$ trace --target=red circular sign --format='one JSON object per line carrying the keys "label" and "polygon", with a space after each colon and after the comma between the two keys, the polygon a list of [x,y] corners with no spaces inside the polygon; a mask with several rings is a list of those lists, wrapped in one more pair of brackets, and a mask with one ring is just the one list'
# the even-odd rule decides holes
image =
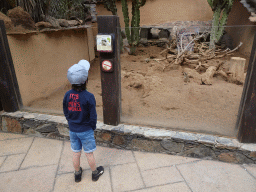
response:
{"label": "red circular sign", "polygon": [[112,68],[112,64],[109,60],[105,60],[102,62],[102,66],[103,70],[108,71],[110,71]]}

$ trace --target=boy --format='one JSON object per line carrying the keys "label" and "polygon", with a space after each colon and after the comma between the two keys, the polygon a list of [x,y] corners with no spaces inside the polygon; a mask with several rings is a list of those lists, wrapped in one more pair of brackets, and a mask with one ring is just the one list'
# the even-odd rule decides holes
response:
{"label": "boy", "polygon": [[72,85],[72,89],[67,92],[64,97],[63,102],[63,108],[64,114],[69,124],[70,134],[71,148],[73,152],[73,164],[75,171],[75,182],[80,182],[82,175],[82,169],[80,166],[80,161],[82,146],[85,153],[90,167],[92,171],[92,180],[96,182],[104,172],[104,168],[101,166],[96,168],[95,159],[93,153],[96,149],[94,134],[94,130],[96,129],[97,116],[96,109],[96,103],[94,95],[86,90],[87,79],[90,66],[89,62],[85,60],[81,60],[79,63],[72,66],[68,69],[67,77],[69,81]]}

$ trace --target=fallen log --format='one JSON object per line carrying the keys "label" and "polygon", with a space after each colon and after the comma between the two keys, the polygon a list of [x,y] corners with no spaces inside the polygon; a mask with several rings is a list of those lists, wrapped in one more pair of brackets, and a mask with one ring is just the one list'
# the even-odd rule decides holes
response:
{"label": "fallen log", "polygon": [[207,85],[212,85],[212,79],[214,74],[215,74],[217,67],[213,66],[210,66],[206,71],[203,75],[202,73],[201,83]]}

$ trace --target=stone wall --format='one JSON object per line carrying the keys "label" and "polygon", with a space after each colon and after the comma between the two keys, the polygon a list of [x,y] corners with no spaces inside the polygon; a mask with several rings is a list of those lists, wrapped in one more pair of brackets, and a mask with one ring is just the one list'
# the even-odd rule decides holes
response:
{"label": "stone wall", "polygon": [[[217,136],[174,131],[168,130],[121,124],[117,126],[106,125],[101,122],[97,122],[97,128],[95,131],[95,136],[97,144],[101,146],[113,147],[123,149],[165,153],[175,155],[221,161],[241,164],[244,163],[256,163],[256,144],[247,144],[239,143],[236,139],[232,138],[219,137]],[[4,132],[9,132],[23,134],[34,135],[34,136],[65,140],[69,140],[69,133],[67,121],[64,116],[55,116],[42,114],[22,112],[8,113],[5,112],[0,115],[0,130]]]}

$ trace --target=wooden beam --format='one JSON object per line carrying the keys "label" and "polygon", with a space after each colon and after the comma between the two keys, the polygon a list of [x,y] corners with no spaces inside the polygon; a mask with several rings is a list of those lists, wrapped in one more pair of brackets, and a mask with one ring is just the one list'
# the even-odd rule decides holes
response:
{"label": "wooden beam", "polygon": [[247,143],[256,143],[256,74],[256,32],[255,34],[254,41],[251,53],[251,55],[248,68],[242,96],[237,121],[236,128],[239,129],[238,134],[238,139],[240,142]]}
{"label": "wooden beam", "polygon": [[3,109],[7,112],[13,112],[19,110],[22,106],[22,102],[20,93],[16,76],[14,67],[10,50],[6,33],[4,22],[0,20],[0,69],[0,98]]}

